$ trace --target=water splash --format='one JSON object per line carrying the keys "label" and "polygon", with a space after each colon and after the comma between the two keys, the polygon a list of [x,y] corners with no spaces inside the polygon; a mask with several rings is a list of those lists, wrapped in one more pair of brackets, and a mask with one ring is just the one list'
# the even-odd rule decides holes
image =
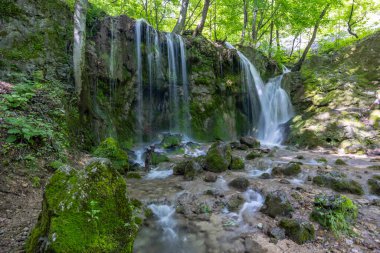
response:
{"label": "water splash", "polygon": [[248,189],[243,195],[246,201],[243,205],[243,206],[240,210],[238,216],[238,221],[240,222],[244,221],[244,216],[247,215],[251,215],[256,212],[261,208],[263,204],[265,199],[264,198],[261,194],[251,189]]}
{"label": "water splash", "polygon": [[148,206],[156,217],[157,219],[157,223],[161,228],[163,231],[163,235],[162,239],[167,242],[171,243],[175,242],[178,237],[177,233],[175,232],[176,222],[173,217],[173,215],[175,212],[175,208],[171,206],[167,205],[160,205],[152,204]]}

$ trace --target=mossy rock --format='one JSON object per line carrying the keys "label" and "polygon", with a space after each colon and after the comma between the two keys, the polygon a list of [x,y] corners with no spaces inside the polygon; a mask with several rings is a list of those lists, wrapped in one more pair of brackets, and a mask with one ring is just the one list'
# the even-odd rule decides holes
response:
{"label": "mossy rock", "polygon": [[294,176],[298,175],[302,171],[301,167],[301,163],[297,162],[289,162],[284,168],[280,167],[277,167],[273,168],[272,173],[273,175],[278,176],[276,175]]}
{"label": "mossy rock", "polygon": [[245,145],[249,147],[250,148],[259,148],[260,146],[260,142],[255,138],[251,136],[245,136],[240,138],[240,143],[243,145]]}
{"label": "mossy rock", "polygon": [[332,231],[336,234],[350,232],[350,224],[354,222],[358,215],[358,207],[353,203],[351,199],[343,195],[332,195],[330,196],[322,194],[315,197],[314,203],[314,207],[310,217],[312,220],[317,222],[326,228]]}
{"label": "mossy rock", "polygon": [[235,194],[234,194],[228,199],[227,204],[227,206],[228,210],[234,212],[238,211],[245,201],[244,197],[239,193]]}
{"label": "mossy rock", "polygon": [[191,159],[186,159],[188,160],[182,161],[176,165],[173,169],[173,174],[176,175],[183,175],[186,181],[187,180],[194,180],[196,176],[200,173],[201,173],[202,169],[201,167],[195,160]]}
{"label": "mossy rock", "polygon": [[292,205],[288,199],[287,195],[284,192],[280,191],[276,191],[269,193],[266,197],[264,204],[260,211],[265,214],[266,214],[271,217],[274,218],[278,216],[290,216],[294,209],[293,209]]}
{"label": "mossy rock", "polygon": [[53,170],[51,171],[55,171],[57,170],[62,166],[65,164],[58,160],[54,160],[56,161],[52,161],[49,165],[49,169]]}
{"label": "mossy rock", "polygon": [[137,172],[128,172],[126,176],[126,178],[131,179],[140,179],[143,177]]}
{"label": "mossy rock", "polygon": [[234,188],[240,191],[246,191],[249,186],[249,180],[243,177],[239,177],[234,179],[229,183],[229,186]]}
{"label": "mossy rock", "polygon": [[232,160],[230,165],[230,169],[233,170],[243,170],[245,167],[244,161],[240,158],[238,157],[234,157],[233,155]]}
{"label": "mossy rock", "polygon": [[262,157],[263,155],[261,152],[257,151],[253,151],[249,153],[246,157],[247,160],[254,160],[254,159]]}
{"label": "mossy rock", "polygon": [[380,196],[380,176],[373,176],[373,178],[369,179],[368,178],[368,182],[367,180],[370,190],[370,192],[373,194]]}
{"label": "mossy rock", "polygon": [[108,159],[92,159],[84,170],[76,170],[64,165],[54,173],[46,187],[42,205],[42,210],[37,223],[27,242],[26,252],[40,252],[42,248],[44,252],[132,252],[134,239],[137,233],[139,220],[134,215],[136,208],[128,199],[126,195],[126,183],[119,173],[112,167]]}
{"label": "mossy rock", "polygon": [[155,152],[152,153],[151,164],[153,165],[157,165],[164,162],[170,162],[170,159],[165,155]]}
{"label": "mossy rock", "polygon": [[208,151],[205,158],[204,166],[205,170],[218,173],[221,172],[226,171],[229,167],[231,163],[232,158],[231,151],[231,147],[228,145],[224,143],[220,142],[213,144]]}
{"label": "mossy rock", "polygon": [[161,145],[163,148],[168,149],[175,148],[180,146],[182,141],[182,135],[178,134],[165,134],[162,141],[161,140]]}
{"label": "mossy rock", "polygon": [[287,237],[299,244],[301,244],[312,241],[315,239],[315,230],[313,225],[309,222],[304,220],[298,219],[282,219],[279,224],[281,228],[285,229],[285,233]]}
{"label": "mossy rock", "polygon": [[361,185],[357,182],[353,180],[349,180],[344,178],[343,176],[332,173],[324,173],[326,174],[317,175],[317,176],[313,178],[313,183],[319,186],[326,187],[330,188],[338,192],[345,193],[349,193],[353,194],[362,195],[364,194],[364,191]]}
{"label": "mossy rock", "polygon": [[98,157],[107,158],[112,162],[113,167],[117,169],[118,171],[123,173],[127,171],[129,168],[128,157],[127,152],[121,149],[118,142],[114,139],[110,137],[110,138],[105,139],[95,150],[93,154]]}
{"label": "mossy rock", "polygon": [[335,161],[336,166],[337,165],[347,165],[347,163],[343,160],[339,158]]}

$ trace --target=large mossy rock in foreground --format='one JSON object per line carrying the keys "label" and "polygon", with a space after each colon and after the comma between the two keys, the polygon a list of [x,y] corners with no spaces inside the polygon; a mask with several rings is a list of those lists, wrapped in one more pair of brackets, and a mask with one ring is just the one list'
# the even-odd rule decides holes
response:
{"label": "large mossy rock in foreground", "polygon": [[220,142],[219,142],[212,145],[207,153],[204,164],[205,170],[213,172],[221,172],[226,171],[229,167],[231,163],[232,158],[231,149],[230,145]]}
{"label": "large mossy rock in foreground", "polygon": [[116,170],[111,168],[109,160],[103,159],[93,159],[84,170],[74,170],[67,166],[60,169],[52,176],[45,190],[42,206],[42,210],[37,223],[31,234],[26,247],[26,252],[132,252],[133,243],[138,229],[137,221],[133,214],[136,208],[126,197],[126,184],[124,180]]}

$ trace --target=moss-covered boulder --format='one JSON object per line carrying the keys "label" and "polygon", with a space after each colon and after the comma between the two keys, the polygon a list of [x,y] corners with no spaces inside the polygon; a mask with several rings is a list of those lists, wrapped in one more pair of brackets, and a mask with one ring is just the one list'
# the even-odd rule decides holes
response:
{"label": "moss-covered boulder", "polygon": [[371,193],[376,195],[380,196],[380,177],[379,175],[375,175],[375,176],[372,177],[374,178],[368,179],[368,183],[370,190]]}
{"label": "moss-covered boulder", "polygon": [[331,172],[327,173],[322,173],[313,178],[313,183],[319,186],[327,187],[332,189],[338,192],[355,194],[359,195],[363,195],[364,191],[361,185],[357,182],[356,181],[347,179],[344,174],[340,173]]}
{"label": "moss-covered boulder", "polygon": [[182,135],[178,134],[165,134],[162,141],[161,142],[161,146],[166,149],[175,148],[179,147],[181,145],[182,139]]}
{"label": "moss-covered boulder", "polygon": [[291,216],[289,215],[293,212],[293,208],[292,205],[288,199],[287,195],[284,192],[280,191],[275,191],[270,193],[266,196],[266,198],[264,204],[260,211],[269,216],[273,218],[277,216]]}
{"label": "moss-covered boulder", "polygon": [[243,145],[245,145],[249,147],[250,148],[259,148],[260,146],[260,142],[255,138],[251,136],[244,136],[240,138],[240,143]]}
{"label": "moss-covered boulder", "polygon": [[104,158],[108,158],[112,163],[113,167],[117,169],[120,172],[125,172],[129,169],[128,156],[127,152],[120,148],[119,143],[114,139],[110,137],[101,142],[101,144],[97,147],[93,153],[95,156]]}
{"label": "moss-covered boulder", "polygon": [[336,166],[337,165],[347,165],[347,163],[343,160],[339,158],[335,161]]}
{"label": "moss-covered boulder", "polygon": [[61,167],[51,178],[45,189],[41,212],[38,221],[29,238],[26,247],[26,252],[132,252],[133,243],[138,229],[138,221],[134,214],[137,209],[126,197],[126,183],[122,177],[111,165],[108,159],[94,159],[82,170],[76,170],[66,166]]}
{"label": "moss-covered boulder", "polygon": [[279,224],[281,228],[285,229],[285,233],[287,237],[299,244],[302,244],[306,242],[313,241],[315,238],[315,230],[313,226],[310,222],[304,220],[298,219],[282,219]]}
{"label": "moss-covered boulder", "polygon": [[238,157],[234,157],[233,155],[232,160],[230,165],[230,169],[233,170],[243,170],[245,167],[244,161],[240,158]]}
{"label": "moss-covered boulder", "polygon": [[193,180],[198,174],[202,172],[202,168],[201,167],[195,160],[191,159],[187,159],[178,163],[173,169],[173,174],[176,175],[183,175],[186,181],[187,180]]}
{"label": "moss-covered boulder", "polygon": [[204,169],[208,171],[219,173],[220,172],[226,171],[229,167],[231,163],[232,158],[231,151],[231,147],[227,144],[220,142],[213,144],[208,151],[204,162]]}
{"label": "moss-covered boulder", "polygon": [[245,201],[244,197],[239,193],[238,193],[231,195],[228,199],[226,205],[229,211],[235,212],[238,211]]}
{"label": "moss-covered boulder", "polygon": [[151,158],[151,164],[153,165],[157,165],[163,162],[168,162],[171,160],[165,155],[160,153],[154,152],[153,151]]}
{"label": "moss-covered boulder", "polygon": [[254,159],[262,157],[264,155],[259,151],[253,151],[249,153],[246,157],[247,160],[254,160]]}
{"label": "moss-covered boulder", "polygon": [[274,167],[272,171],[272,174],[275,176],[281,175],[288,176],[295,176],[299,174],[302,170],[301,169],[301,163],[297,162],[290,162],[284,167]]}
{"label": "moss-covered boulder", "polygon": [[351,223],[352,223],[356,220],[358,213],[358,207],[353,203],[351,199],[343,195],[326,195],[322,194],[315,197],[314,203],[314,207],[312,212],[310,218],[320,224],[324,227],[332,231],[336,234],[349,232]]}
{"label": "moss-covered boulder", "polygon": [[229,186],[234,188],[240,191],[246,191],[249,186],[249,180],[243,177],[239,177],[234,179],[229,183]]}

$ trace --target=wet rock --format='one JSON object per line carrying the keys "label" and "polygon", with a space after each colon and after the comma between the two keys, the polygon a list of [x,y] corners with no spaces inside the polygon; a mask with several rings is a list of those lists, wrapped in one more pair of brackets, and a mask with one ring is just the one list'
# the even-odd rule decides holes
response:
{"label": "wet rock", "polygon": [[301,160],[305,158],[304,157],[303,155],[297,155],[296,158],[297,159]]}
{"label": "wet rock", "polygon": [[281,179],[280,178],[279,183],[284,184],[291,184],[291,182],[289,180],[285,179]]}
{"label": "wet rock", "polygon": [[187,159],[187,160],[182,161],[176,165],[173,169],[173,174],[176,175],[183,175],[186,181],[187,180],[194,180],[197,175],[202,172],[202,168],[201,167],[195,160],[191,159]]}
{"label": "wet rock", "polygon": [[243,170],[245,167],[244,161],[240,158],[238,157],[234,157],[233,155],[232,160],[230,165],[230,169],[233,170]]}
{"label": "wet rock", "polygon": [[217,174],[210,172],[206,172],[205,176],[204,177],[204,181],[207,182],[216,182],[217,180]]}
{"label": "wet rock", "polygon": [[298,175],[301,171],[301,167],[300,163],[296,162],[290,162],[284,167],[277,167],[273,168],[272,173],[272,175],[277,176],[281,175],[288,176],[294,176]]}
{"label": "wet rock", "polygon": [[239,177],[234,179],[229,183],[229,186],[234,188],[240,191],[246,191],[249,186],[249,180],[243,177]]}
{"label": "wet rock", "polygon": [[126,184],[122,176],[112,167],[107,159],[94,159],[82,170],[66,170],[58,169],[50,179],[45,190],[41,213],[37,224],[30,236],[26,248],[26,252],[38,252],[40,248],[48,252],[82,252],[86,251],[99,252],[130,252],[133,246],[133,242],[136,235],[139,222],[133,215],[137,208],[134,203],[130,202],[126,194]]}
{"label": "wet rock", "polygon": [[165,155],[157,152],[153,152],[151,158],[151,164],[153,165],[157,165],[164,162],[168,162],[171,160]]}
{"label": "wet rock", "polygon": [[375,176],[372,177],[374,178],[368,179],[368,182],[367,180],[370,190],[370,192],[373,194],[380,196],[380,177],[379,175],[375,175]]}
{"label": "wet rock", "polygon": [[264,155],[259,151],[253,151],[249,153],[246,157],[247,160],[254,160],[254,159],[262,157]]}
{"label": "wet rock", "polygon": [[347,163],[343,160],[339,158],[335,161],[336,166],[337,165],[347,165]]}
{"label": "wet rock", "polygon": [[244,241],[245,249],[245,253],[267,253],[268,251],[269,250],[265,248],[259,243],[254,239],[250,237],[246,237]]}
{"label": "wet rock", "polygon": [[238,211],[245,201],[244,197],[240,194],[234,194],[228,199],[227,204],[227,206],[228,210],[234,212]]}
{"label": "wet rock", "polygon": [[269,236],[270,236],[278,240],[286,239],[285,238],[285,230],[283,228],[275,227],[269,230]]}
{"label": "wet rock", "polygon": [[255,138],[251,136],[245,136],[240,138],[240,143],[245,145],[249,147],[250,148],[259,148],[260,146],[260,142]]}
{"label": "wet rock", "polygon": [[364,193],[362,186],[357,182],[353,180],[346,179],[346,175],[343,174],[338,172],[333,172],[323,173],[323,172],[313,178],[313,183],[316,185],[330,188],[338,192],[346,193],[350,193],[359,195],[363,195]]}
{"label": "wet rock", "polygon": [[306,242],[313,241],[315,238],[315,230],[313,226],[310,222],[304,220],[298,219],[282,219],[279,224],[281,228],[285,229],[285,233],[287,237],[299,244],[302,244]]}
{"label": "wet rock", "polygon": [[165,134],[163,137],[163,139],[160,144],[163,148],[167,149],[179,147],[181,145],[182,139],[182,135],[178,134]]}
{"label": "wet rock", "polygon": [[224,143],[220,142],[213,144],[208,151],[206,157],[205,156],[204,168],[205,170],[218,173],[221,172],[226,171],[229,167],[231,163],[232,158],[231,151],[231,147],[228,145]]}
{"label": "wet rock", "polygon": [[293,209],[292,205],[288,199],[287,195],[283,192],[278,190],[270,193],[267,195],[263,206],[260,211],[265,214],[273,218],[277,216],[290,216],[293,211]]}
{"label": "wet rock", "polygon": [[258,178],[263,179],[270,179],[271,177],[272,176],[268,173],[264,173]]}

